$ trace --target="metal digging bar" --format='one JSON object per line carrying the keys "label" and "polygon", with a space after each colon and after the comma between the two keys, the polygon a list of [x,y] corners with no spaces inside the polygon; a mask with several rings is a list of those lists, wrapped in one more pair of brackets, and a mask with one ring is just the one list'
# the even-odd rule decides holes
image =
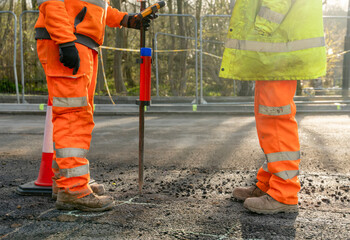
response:
{"label": "metal digging bar", "polygon": [[[145,104],[143,101],[139,101],[139,180],[138,178],[139,184],[139,192],[140,196],[142,194],[142,190],[144,179],[144,110]],[[140,48],[144,48],[145,46],[145,30],[142,26],[141,28],[140,35]],[[141,7],[140,11],[142,12],[145,8],[146,4],[145,0],[141,2]]]}
{"label": "metal digging bar", "polygon": [[[144,181],[144,118],[145,106],[150,106],[151,96],[151,67],[152,49],[148,48],[145,48],[146,42],[145,36],[146,30],[141,23],[140,36],[140,48],[141,58],[137,61],[140,65],[140,99],[136,102],[139,106],[139,194],[142,195],[142,189]],[[154,4],[147,8],[145,7],[146,3],[145,0],[142,0],[140,14],[137,15],[141,20],[151,14],[155,14],[159,9],[165,6],[165,2],[161,1]]]}

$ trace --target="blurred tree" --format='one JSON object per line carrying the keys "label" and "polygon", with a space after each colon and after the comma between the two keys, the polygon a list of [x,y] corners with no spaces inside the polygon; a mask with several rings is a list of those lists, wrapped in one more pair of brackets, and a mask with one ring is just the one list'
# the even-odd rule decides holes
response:
{"label": "blurred tree", "polygon": [[[122,52],[120,51],[114,51],[114,62],[113,66],[114,72],[113,72],[115,88],[117,93],[122,93],[126,94],[127,91],[123,80],[122,63]],[[116,48],[124,48],[124,28],[120,28],[122,29],[115,29],[115,44]],[[118,8],[116,9],[121,9],[121,1],[119,0],[112,0],[113,7]]]}
{"label": "blurred tree", "polygon": [[31,0],[33,10],[34,9],[38,9],[37,0]]}
{"label": "blurred tree", "polygon": [[[254,85],[246,82],[229,80],[218,78],[219,69],[230,17],[205,17],[203,21],[203,86],[204,96],[218,96],[253,95]],[[167,52],[158,54],[160,96],[195,96],[195,51],[186,52]],[[137,53],[117,51],[103,50],[104,62],[108,84],[112,92],[122,95],[138,95],[139,77],[139,67],[134,61],[138,57]],[[331,20],[325,19],[325,31],[327,38],[327,48],[329,55],[327,76],[323,78],[321,83],[323,87],[342,87],[343,55],[339,54],[344,46],[344,37],[346,29],[346,20]],[[37,16],[36,14],[26,14],[23,19],[23,28],[25,59],[25,82],[29,84],[26,88],[26,93],[38,93],[45,94],[45,81],[41,66],[37,59],[36,53],[33,27]],[[197,20],[198,33],[199,37],[199,23],[202,16],[216,14],[231,15],[233,0],[168,0],[165,7],[159,12],[164,13],[193,15]],[[13,81],[12,56],[9,52],[13,47],[12,35],[13,31],[13,16],[2,14],[1,19],[0,38],[0,79],[11,79],[5,81]],[[193,21],[188,17],[174,17],[162,16],[155,21],[147,35],[147,46],[151,47],[151,40],[156,32],[165,33],[193,38],[195,35]],[[106,36],[104,45],[121,48],[139,49],[139,33],[135,30],[106,28]],[[158,50],[195,49],[194,40],[190,39],[181,39],[169,36],[158,35]],[[0,0],[0,9],[14,11],[18,17],[23,10],[37,9],[37,0]],[[140,11],[140,3],[134,0],[111,0],[111,5],[123,11],[134,13]],[[297,95],[303,94],[302,89],[308,87],[312,88],[316,86],[317,81],[298,81]],[[338,8],[326,8],[327,0],[322,0],[328,15],[344,16],[347,12]],[[99,94],[106,94],[102,75],[99,71],[97,88]],[[147,6],[153,3],[157,0],[147,0]],[[18,61],[17,65],[20,66],[20,59],[18,54]],[[155,90],[153,83],[152,88],[153,94]],[[153,74],[152,81],[156,81]],[[155,63],[152,70],[155,72]]]}
{"label": "blurred tree", "polygon": [[[13,43],[14,21],[14,17],[10,14],[6,13],[6,14],[0,14],[1,26],[4,28],[0,28],[0,35],[1,39],[0,44],[0,93],[14,93],[16,88],[10,87],[15,85],[14,75],[13,68]],[[8,11],[14,11],[15,3],[14,5],[14,0],[6,1],[0,3],[1,10]]]}
{"label": "blurred tree", "polygon": [[[175,80],[174,81],[173,72],[175,54],[171,52],[168,56],[168,70],[167,72],[168,78],[170,82],[170,90],[171,88],[172,95],[177,96]],[[170,18],[169,26],[170,28],[170,34],[175,34],[175,22]],[[173,5],[173,1],[171,0],[168,1],[169,14],[174,14]],[[175,38],[171,38],[171,40],[168,46],[168,49],[175,49]]]}
{"label": "blurred tree", "polygon": [[[179,73],[177,78],[177,82],[178,82],[175,87],[174,92],[176,92],[176,96],[184,96],[185,94],[187,79],[186,70],[187,66],[186,61],[187,63],[187,52],[183,52],[183,53],[178,55],[179,58],[177,59],[180,64],[177,66]],[[184,18],[179,16],[178,19],[178,35],[181,36],[186,36],[186,21],[184,21]],[[184,0],[177,0],[177,14],[181,15],[182,13],[183,15],[183,8],[185,3]],[[181,39],[180,42],[180,49],[187,49],[187,45],[188,41],[187,39]]]}

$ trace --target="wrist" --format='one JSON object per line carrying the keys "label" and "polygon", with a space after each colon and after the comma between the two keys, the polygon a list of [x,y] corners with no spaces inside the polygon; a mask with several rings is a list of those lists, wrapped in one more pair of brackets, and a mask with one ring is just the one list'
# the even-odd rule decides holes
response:
{"label": "wrist", "polygon": [[129,16],[127,13],[123,18],[120,24],[122,26],[127,28],[128,26],[128,22]]}

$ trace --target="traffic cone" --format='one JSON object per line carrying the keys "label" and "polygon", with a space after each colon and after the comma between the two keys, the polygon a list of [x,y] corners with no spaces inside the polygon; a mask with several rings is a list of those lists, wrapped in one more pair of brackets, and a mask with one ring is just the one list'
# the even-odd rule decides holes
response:
{"label": "traffic cone", "polygon": [[52,176],[54,175],[52,171],[52,163],[54,151],[53,148],[53,135],[52,112],[52,104],[50,100],[49,100],[47,105],[45,125],[43,146],[42,153],[42,158],[39,173],[37,180],[21,185],[17,189],[17,193],[24,195],[52,195]]}

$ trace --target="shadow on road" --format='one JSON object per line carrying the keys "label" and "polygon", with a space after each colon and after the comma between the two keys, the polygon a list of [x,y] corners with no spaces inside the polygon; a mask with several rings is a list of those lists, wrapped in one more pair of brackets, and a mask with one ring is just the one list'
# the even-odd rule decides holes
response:
{"label": "shadow on road", "polygon": [[283,213],[272,215],[262,215],[251,213],[247,211],[241,213],[239,219],[240,224],[241,236],[244,239],[295,239],[296,233],[296,228],[295,224],[298,213]]}

